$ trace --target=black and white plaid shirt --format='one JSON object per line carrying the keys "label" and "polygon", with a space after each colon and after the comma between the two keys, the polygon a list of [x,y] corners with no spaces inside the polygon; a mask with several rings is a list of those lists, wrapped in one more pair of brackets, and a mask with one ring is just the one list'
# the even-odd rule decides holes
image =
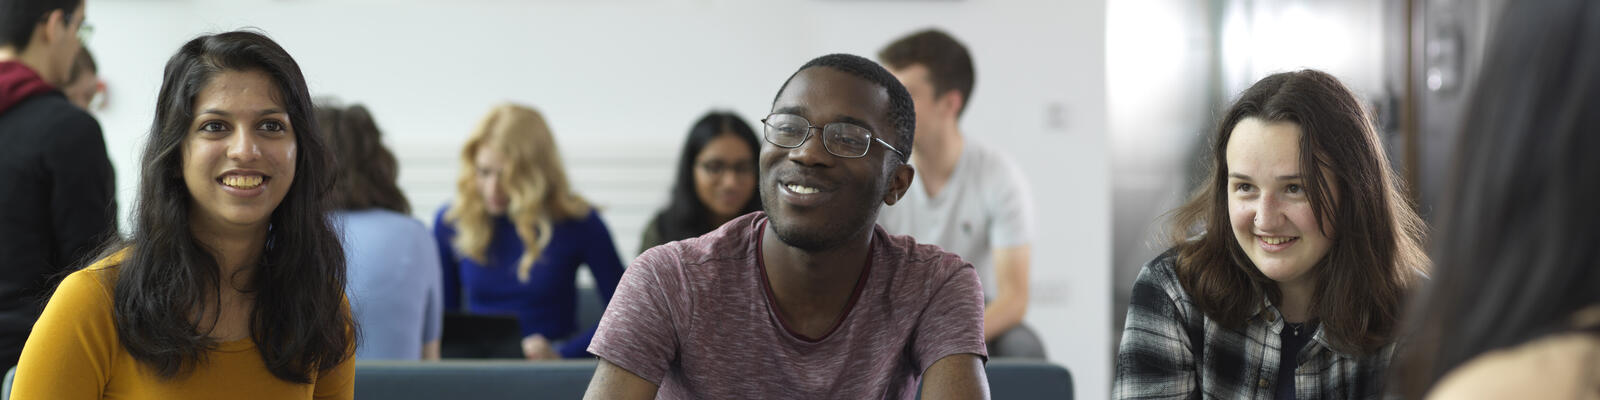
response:
{"label": "black and white plaid shirt", "polygon": [[[1175,269],[1175,251],[1169,251],[1144,266],[1133,287],[1124,332],[1117,356],[1117,368],[1113,391],[1114,399],[1273,399],[1280,364],[1280,333],[1285,324],[1276,308],[1266,301],[1241,330],[1229,329],[1203,315],[1180,284]],[[1317,329],[1312,340],[1299,353],[1294,382],[1296,399],[1381,399],[1383,377],[1396,346],[1392,343],[1369,355],[1358,356],[1342,353],[1329,346],[1323,330]]]}

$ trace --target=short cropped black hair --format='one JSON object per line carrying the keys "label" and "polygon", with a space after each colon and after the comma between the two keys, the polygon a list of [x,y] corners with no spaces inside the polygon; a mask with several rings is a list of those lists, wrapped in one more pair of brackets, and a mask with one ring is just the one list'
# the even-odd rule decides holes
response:
{"label": "short cropped black hair", "polygon": [[783,84],[774,99],[774,103],[796,74],[813,67],[829,67],[866,80],[884,88],[887,92],[890,100],[888,115],[898,139],[896,146],[904,155],[900,162],[908,162],[912,151],[915,127],[915,114],[913,101],[904,85],[882,66],[871,60],[851,54],[835,53],[814,58],[795,71]]}
{"label": "short cropped black hair", "polygon": [[892,68],[899,69],[907,68],[913,65],[922,65],[927,68],[929,80],[933,87],[935,97],[955,89],[961,96],[963,101],[958,114],[963,113],[970,100],[974,87],[974,65],[967,48],[953,37],[940,30],[931,28],[910,34],[894,41],[879,52],[878,56],[881,61]]}
{"label": "short cropped black hair", "polygon": [[64,14],[69,15],[77,11],[80,6],[84,4],[84,0],[0,0],[0,46],[10,45],[15,47],[16,52],[20,53],[26,49],[31,40],[34,29],[43,19],[55,10],[62,10]]}

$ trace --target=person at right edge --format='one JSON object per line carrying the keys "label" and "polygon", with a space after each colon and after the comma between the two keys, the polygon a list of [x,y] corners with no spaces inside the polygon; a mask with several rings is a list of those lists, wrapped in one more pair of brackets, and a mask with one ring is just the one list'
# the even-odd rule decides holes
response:
{"label": "person at right edge", "polygon": [[1005,153],[965,136],[958,125],[974,89],[974,67],[967,48],[945,32],[931,29],[913,33],[893,42],[880,51],[879,58],[907,89],[915,103],[917,133],[911,160],[918,173],[902,201],[881,210],[878,221],[889,233],[910,235],[919,242],[937,245],[973,264],[981,280],[985,296],[984,323],[985,338],[991,357],[1046,358],[1039,336],[1022,323],[1029,303],[1029,274],[1035,214],[1031,192],[1022,172]]}
{"label": "person at right edge", "polygon": [[1600,196],[1600,135],[1600,51],[1600,3],[1589,0],[1557,0],[1533,2],[1504,2],[1476,84],[1460,132],[1456,164],[1439,219],[1440,235],[1431,245],[1439,268],[1408,309],[1406,345],[1396,357],[1391,390],[1405,399],[1535,399],[1600,400],[1600,247],[1596,246],[1594,227],[1600,224],[1600,210],[1594,203]]}
{"label": "person at right edge", "polygon": [[55,284],[51,278],[86,263],[100,245],[117,232],[114,174],[99,124],[90,114],[76,106],[63,94],[80,48],[80,30],[85,30],[86,6],[84,0],[0,0],[0,260],[5,268],[0,268],[0,369],[16,364],[36,320],[43,310],[42,296]]}

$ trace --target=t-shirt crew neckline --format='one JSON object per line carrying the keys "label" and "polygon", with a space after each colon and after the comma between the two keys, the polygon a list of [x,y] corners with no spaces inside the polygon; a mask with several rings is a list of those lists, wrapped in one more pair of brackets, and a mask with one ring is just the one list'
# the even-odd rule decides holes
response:
{"label": "t-shirt crew neckline", "polygon": [[833,322],[828,330],[820,337],[814,339],[792,329],[783,318],[768,277],[761,248],[768,220],[764,219],[756,226],[757,234],[753,249],[758,269],[761,274],[761,284],[768,307],[769,314],[779,325],[789,337],[808,343],[819,343],[833,336],[852,314],[869,277],[873,262],[873,257],[876,251],[876,231],[873,235],[874,243],[870,244],[865,264],[847,301],[845,311]]}
{"label": "t-shirt crew neckline", "polygon": [[959,187],[959,181],[965,181],[962,178],[963,167],[974,162],[968,159],[974,155],[970,148],[970,140],[964,143],[955,165],[940,192],[936,195],[929,193],[926,186],[926,181],[918,177],[916,183],[917,188],[930,205],[938,206],[943,204],[949,198],[955,196],[949,194],[952,187]]}

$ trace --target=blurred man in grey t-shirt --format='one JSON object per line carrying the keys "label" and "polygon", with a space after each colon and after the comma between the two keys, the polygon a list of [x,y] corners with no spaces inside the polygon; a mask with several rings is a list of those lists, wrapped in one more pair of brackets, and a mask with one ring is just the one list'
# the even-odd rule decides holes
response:
{"label": "blurred man in grey t-shirt", "polygon": [[992,356],[1044,358],[1043,348],[1035,334],[1022,325],[1029,300],[1029,273],[1034,211],[1031,193],[1022,173],[1007,156],[983,144],[963,137],[958,121],[970,98],[974,84],[974,65],[966,48],[951,36],[934,28],[913,33],[886,46],[879,54],[880,61],[904,84],[914,100],[917,119],[912,165],[918,170],[911,188],[900,202],[881,211],[878,221],[889,233],[913,236],[918,242],[938,245],[972,263],[980,276],[986,300],[984,315],[985,336]]}

